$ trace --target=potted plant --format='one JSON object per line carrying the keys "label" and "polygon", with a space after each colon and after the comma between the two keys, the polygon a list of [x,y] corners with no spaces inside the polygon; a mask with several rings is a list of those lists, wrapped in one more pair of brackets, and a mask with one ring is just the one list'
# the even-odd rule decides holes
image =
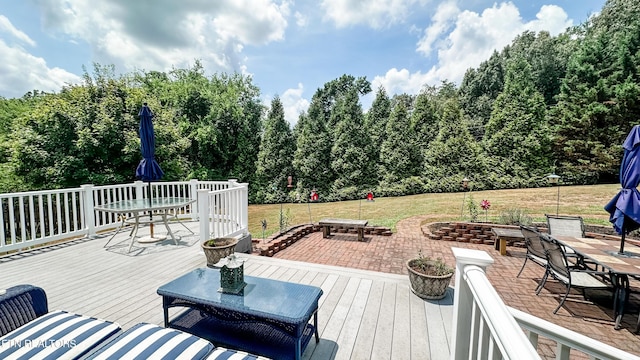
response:
{"label": "potted plant", "polygon": [[206,241],[202,244],[202,247],[206,257],[207,261],[207,266],[212,267],[222,259],[234,253],[236,244],[238,243],[238,239],[234,238],[226,237],[224,238],[213,238]]}
{"label": "potted plant", "polygon": [[446,291],[454,272],[454,268],[450,267],[440,258],[434,260],[427,256],[423,256],[422,251],[418,251],[418,258],[408,260],[406,264],[411,285],[412,292],[423,299],[442,299],[446,295]]}

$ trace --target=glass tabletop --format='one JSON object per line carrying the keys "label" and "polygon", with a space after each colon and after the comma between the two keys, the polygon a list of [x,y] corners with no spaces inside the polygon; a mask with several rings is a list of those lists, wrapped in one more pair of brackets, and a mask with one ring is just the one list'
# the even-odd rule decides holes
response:
{"label": "glass tabletop", "polygon": [[243,294],[237,295],[218,292],[220,285],[220,273],[219,269],[203,268],[198,268],[160,287],[157,291],[159,295],[177,298],[236,311],[241,311],[248,314],[270,318],[274,316],[292,323],[306,322],[317,306],[318,301],[323,292],[319,287],[249,276],[245,276],[244,280],[247,284],[243,290]]}
{"label": "glass tabletop", "polygon": [[143,199],[123,200],[101,205],[96,205],[93,209],[102,211],[123,212],[137,212],[151,210],[158,210],[183,207],[195,202],[195,199],[176,197],[155,197],[150,200],[148,199]]}

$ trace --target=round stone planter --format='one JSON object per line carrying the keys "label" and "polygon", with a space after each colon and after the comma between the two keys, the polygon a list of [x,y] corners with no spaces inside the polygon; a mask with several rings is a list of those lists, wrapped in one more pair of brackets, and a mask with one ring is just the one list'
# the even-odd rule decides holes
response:
{"label": "round stone planter", "polygon": [[[217,238],[209,240],[205,241],[202,245],[203,253],[204,251],[207,261],[207,266],[212,267],[222,259],[234,253],[238,240],[234,238]],[[206,245],[212,240],[215,242],[215,246]]]}
{"label": "round stone planter", "polygon": [[453,275],[453,272],[449,274],[441,276],[429,275],[416,271],[412,267],[414,261],[418,259],[407,260],[406,266],[409,274],[409,278],[412,292],[423,299],[435,300],[445,298],[447,288]]}

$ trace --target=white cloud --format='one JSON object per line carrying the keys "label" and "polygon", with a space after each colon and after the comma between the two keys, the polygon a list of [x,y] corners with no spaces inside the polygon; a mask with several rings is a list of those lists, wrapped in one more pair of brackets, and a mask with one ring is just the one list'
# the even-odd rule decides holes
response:
{"label": "white cloud", "polygon": [[44,19],[44,25],[50,31],[71,38],[70,40],[86,42],[91,48],[94,62],[114,64],[123,71],[137,69],[165,71],[175,67],[186,67],[199,58],[208,71],[215,72],[243,71],[245,58],[241,55],[244,45],[262,45],[283,39],[290,11],[288,2],[278,2],[274,0],[226,0],[213,2],[206,0],[191,0],[186,4],[170,1],[163,1],[157,6],[146,1],[117,0],[106,2],[89,2],[82,0],[38,0]]}
{"label": "white cloud", "polygon": [[23,96],[27,91],[34,90],[49,92],[57,92],[66,84],[78,83],[82,80],[77,76],[57,67],[49,68],[44,59],[31,55],[19,47],[13,47],[8,45],[0,38],[0,53],[3,54],[3,59],[0,63],[0,93],[9,98]]}
{"label": "white cloud", "polygon": [[437,9],[435,14],[432,18],[432,23],[426,30],[423,38],[418,43],[417,51],[427,56],[431,53],[433,43],[437,41],[440,37],[443,34],[447,31],[454,25],[456,18],[460,11],[456,4],[456,0],[450,0],[440,4]]}
{"label": "white cloud", "polygon": [[290,123],[292,127],[297,123],[300,114],[304,112],[308,109],[309,105],[309,101],[303,98],[302,95],[304,91],[303,84],[299,83],[297,88],[288,89],[283,93],[281,97],[281,101],[283,105],[285,115],[285,119]]}
{"label": "white cloud", "polygon": [[[534,20],[527,22],[523,20],[517,7],[511,2],[504,2],[485,9],[481,13],[465,10],[457,14],[450,8],[439,8],[433,19],[433,29],[429,28],[425,31],[424,37],[418,42],[416,51],[425,54],[430,54],[432,44],[436,45],[438,60],[438,64],[430,70],[424,76],[432,80],[432,84],[436,84],[443,80],[447,80],[459,83],[467,69],[478,66],[481,62],[489,58],[493,51],[499,51],[512,42],[515,37],[526,30],[538,31],[545,30],[555,36],[573,24],[564,10],[556,5],[546,5],[541,7]],[[437,39],[433,34],[441,32],[450,21],[454,21],[454,28],[444,36]]]}
{"label": "white cloud", "polygon": [[552,35],[558,35],[569,27],[573,25],[573,21],[569,19],[567,13],[560,7],[556,5],[543,5],[540,10],[536,15],[537,20],[532,21],[526,24],[526,28],[529,30],[536,31],[546,30]]}
{"label": "white cloud", "polygon": [[468,68],[475,67],[488,58],[494,50],[500,50],[506,45],[510,43],[515,36],[525,30],[518,9],[511,3],[503,3],[486,9],[480,14],[469,11],[464,11],[457,16],[455,27],[441,44],[438,50],[438,68],[436,72],[439,78],[459,82]]}
{"label": "white cloud", "polygon": [[429,1],[421,0],[323,0],[320,5],[326,13],[326,17],[335,23],[338,28],[346,27],[352,25],[356,25],[365,24],[373,28],[382,28],[397,23],[401,23],[407,16],[410,12],[412,7],[417,3],[426,3]]}
{"label": "white cloud", "polygon": [[[257,45],[283,39],[284,35],[284,30],[287,26],[286,17],[290,14],[287,2],[280,7],[268,0],[262,0],[258,1],[252,0],[228,1],[223,11],[207,15],[213,23],[217,34],[224,40],[231,39],[237,39],[240,43]],[[252,11],[247,11],[247,9],[252,9]]]}
{"label": "white cloud", "polygon": [[9,34],[13,37],[31,46],[36,46],[35,41],[31,39],[28,35],[21,31],[15,28],[8,18],[0,14],[0,32],[4,32]]}
{"label": "white cloud", "polygon": [[536,19],[526,22],[522,18],[518,8],[511,2],[504,2],[485,9],[480,13],[466,10],[460,11],[455,0],[448,0],[440,4],[416,46],[416,51],[428,57],[435,51],[437,55],[437,64],[425,72],[419,71],[411,73],[408,69],[391,68],[383,76],[375,76],[372,82],[372,89],[382,85],[390,95],[403,93],[416,94],[426,85],[438,85],[445,80],[460,83],[467,69],[475,67],[490,57],[494,50],[500,51],[518,35],[527,30],[538,31],[545,30],[556,36],[574,23],[562,8],[554,5],[544,5],[536,15]]}
{"label": "white cloud", "polygon": [[402,94],[400,93],[417,94],[425,84],[431,83],[436,80],[433,74],[429,73],[424,74],[419,71],[414,73],[411,73],[406,69],[397,70],[396,68],[392,68],[383,76],[376,76],[372,81],[372,89],[377,89],[381,84],[388,94]]}

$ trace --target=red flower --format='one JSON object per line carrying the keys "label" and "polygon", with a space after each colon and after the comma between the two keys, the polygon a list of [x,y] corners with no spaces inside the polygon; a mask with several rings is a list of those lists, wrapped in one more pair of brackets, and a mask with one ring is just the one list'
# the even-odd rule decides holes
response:
{"label": "red flower", "polygon": [[489,201],[484,199],[483,199],[480,204],[481,208],[486,211],[487,210],[489,209],[491,205]]}

